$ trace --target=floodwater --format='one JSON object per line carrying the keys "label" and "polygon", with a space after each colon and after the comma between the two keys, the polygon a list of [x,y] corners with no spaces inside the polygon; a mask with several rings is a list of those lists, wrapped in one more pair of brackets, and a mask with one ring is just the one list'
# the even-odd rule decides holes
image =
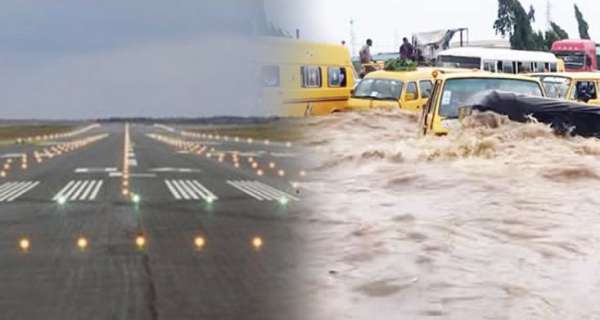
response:
{"label": "floodwater", "polygon": [[480,114],[466,120],[464,127],[448,137],[416,137],[417,115],[400,111],[363,113],[352,113],[305,120],[300,126],[308,133],[303,144],[314,151],[307,183],[302,186],[319,193],[309,218],[312,226],[305,239],[308,245],[305,258],[309,267],[306,280],[312,287],[316,303],[312,310],[313,318],[348,319],[600,319],[599,293],[600,289],[600,140],[558,137],[543,124],[517,124],[491,114]]}

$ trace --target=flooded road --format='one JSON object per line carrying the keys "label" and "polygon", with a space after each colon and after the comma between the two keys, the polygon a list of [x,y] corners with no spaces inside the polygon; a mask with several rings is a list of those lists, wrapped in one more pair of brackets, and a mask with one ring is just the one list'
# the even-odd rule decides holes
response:
{"label": "flooded road", "polygon": [[416,115],[398,111],[363,114],[346,114],[306,120],[301,126],[311,135],[305,138],[305,145],[316,150],[306,187],[320,192],[310,216],[314,228],[307,234],[309,271],[306,281],[312,284],[318,305],[312,310],[317,318],[337,319],[599,319],[600,309],[596,296],[600,286],[600,140],[557,137],[545,125],[512,123],[495,116],[481,115],[468,119],[464,128],[447,137],[416,137]]}

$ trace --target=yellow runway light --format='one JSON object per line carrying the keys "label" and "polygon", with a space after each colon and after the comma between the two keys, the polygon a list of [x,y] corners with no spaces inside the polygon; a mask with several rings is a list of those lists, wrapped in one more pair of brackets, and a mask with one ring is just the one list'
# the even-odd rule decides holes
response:
{"label": "yellow runway light", "polygon": [[195,246],[199,249],[202,249],[205,245],[206,242],[204,238],[200,236],[199,236],[195,238],[194,241]]}
{"label": "yellow runway light", "polygon": [[146,242],[146,240],[144,236],[142,235],[138,235],[135,240],[136,246],[138,246],[138,248],[143,248],[145,246]]}
{"label": "yellow runway light", "polygon": [[19,245],[20,249],[24,251],[28,251],[30,247],[30,243],[29,239],[25,238],[24,238],[19,241]]}
{"label": "yellow runway light", "polygon": [[263,239],[257,236],[252,239],[252,245],[256,250],[260,249],[263,245]]}
{"label": "yellow runway light", "polygon": [[88,244],[88,240],[86,238],[82,237],[79,237],[77,241],[77,245],[81,250],[85,250],[87,248]]}

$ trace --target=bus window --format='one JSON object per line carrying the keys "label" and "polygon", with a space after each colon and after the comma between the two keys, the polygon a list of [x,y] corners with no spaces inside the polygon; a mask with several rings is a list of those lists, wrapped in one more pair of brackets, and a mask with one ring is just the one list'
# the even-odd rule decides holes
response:
{"label": "bus window", "polygon": [[537,62],[536,64],[535,62],[535,71],[538,72],[547,72],[548,69],[545,63],[541,62]]}
{"label": "bus window", "polygon": [[508,61],[506,61],[502,63],[502,72],[505,73],[514,74],[515,72],[515,70],[512,62]]}
{"label": "bus window", "polygon": [[346,69],[342,67],[329,67],[328,70],[328,83],[329,87],[346,87],[347,85],[347,80]]}
{"label": "bus window", "polygon": [[280,70],[279,66],[263,66],[262,71],[262,83],[263,87],[279,87],[280,85]]}
{"label": "bus window", "polygon": [[322,87],[321,68],[317,66],[301,66],[302,86],[305,88],[318,88]]}
{"label": "bus window", "polygon": [[528,62],[519,62],[518,65],[518,73],[531,73],[532,71],[532,63]]}
{"label": "bus window", "polygon": [[549,72],[557,72],[558,70],[557,64],[555,63],[551,63],[550,66],[549,70],[551,71]]}
{"label": "bus window", "polygon": [[494,62],[486,61],[488,62],[484,62],[484,71],[492,72],[496,72],[496,63]]}
{"label": "bus window", "polygon": [[421,80],[419,83],[421,94],[421,98],[426,99],[430,97],[431,96],[431,92],[433,88],[433,85],[431,81],[427,80]]}

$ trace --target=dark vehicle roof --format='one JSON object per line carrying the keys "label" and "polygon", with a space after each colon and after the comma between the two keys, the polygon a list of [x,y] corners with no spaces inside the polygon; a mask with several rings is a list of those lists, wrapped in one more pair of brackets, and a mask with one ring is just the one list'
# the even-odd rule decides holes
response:
{"label": "dark vehicle roof", "polygon": [[520,122],[527,122],[531,121],[531,117],[535,118],[537,121],[551,125],[554,129],[562,133],[567,133],[589,137],[600,137],[600,108],[580,103],[555,99],[517,94],[513,93],[494,90],[483,92],[475,96],[468,102],[467,106],[475,110],[484,111],[491,111],[499,114],[508,116],[510,120]]}

